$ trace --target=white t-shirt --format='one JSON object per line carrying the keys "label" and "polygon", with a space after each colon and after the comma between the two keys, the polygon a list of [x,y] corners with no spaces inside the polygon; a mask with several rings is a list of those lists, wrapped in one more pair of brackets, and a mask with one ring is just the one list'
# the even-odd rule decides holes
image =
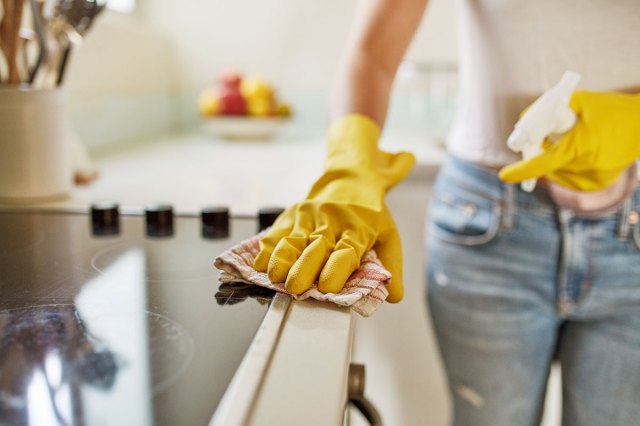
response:
{"label": "white t-shirt", "polygon": [[565,71],[572,70],[582,75],[578,89],[600,91],[630,89],[640,91],[640,0],[460,0],[460,100],[457,115],[448,139],[449,152],[468,161],[491,166],[502,166],[521,158],[507,148],[506,140],[521,111],[539,95],[559,81]]}

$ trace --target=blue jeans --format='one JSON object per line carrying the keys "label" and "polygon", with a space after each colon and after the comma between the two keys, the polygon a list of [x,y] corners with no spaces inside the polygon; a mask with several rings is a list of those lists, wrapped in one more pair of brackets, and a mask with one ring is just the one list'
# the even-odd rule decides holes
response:
{"label": "blue jeans", "polygon": [[597,219],[577,217],[570,211],[556,207],[542,187],[528,194],[516,186],[502,183],[493,171],[451,157],[439,174],[431,202],[428,230],[428,301],[453,401],[455,425],[519,426],[539,424],[550,364],[556,358],[561,364],[563,391],[563,426],[640,425],[640,228],[638,222],[640,207],[640,190],[636,190],[616,211]]}

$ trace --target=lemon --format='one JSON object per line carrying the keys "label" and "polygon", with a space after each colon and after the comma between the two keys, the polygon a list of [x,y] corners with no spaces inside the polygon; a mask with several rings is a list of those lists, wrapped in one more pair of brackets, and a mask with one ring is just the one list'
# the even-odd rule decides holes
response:
{"label": "lemon", "polygon": [[198,109],[201,115],[206,117],[216,115],[219,111],[219,103],[218,98],[214,91],[209,89],[202,93],[198,99]]}

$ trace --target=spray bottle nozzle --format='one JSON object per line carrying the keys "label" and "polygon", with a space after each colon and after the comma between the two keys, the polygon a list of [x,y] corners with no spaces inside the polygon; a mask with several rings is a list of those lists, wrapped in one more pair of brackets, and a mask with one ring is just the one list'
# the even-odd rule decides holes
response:
{"label": "spray bottle nozzle", "polygon": [[[509,148],[516,152],[522,152],[524,160],[542,153],[542,144],[546,138],[553,134],[563,133],[571,129],[575,123],[576,117],[569,104],[572,95],[580,79],[580,74],[568,70],[563,76],[560,82],[544,93],[531,105],[515,125],[513,130],[507,141]],[[537,181],[533,179],[522,183],[522,188],[526,191],[532,191]]]}

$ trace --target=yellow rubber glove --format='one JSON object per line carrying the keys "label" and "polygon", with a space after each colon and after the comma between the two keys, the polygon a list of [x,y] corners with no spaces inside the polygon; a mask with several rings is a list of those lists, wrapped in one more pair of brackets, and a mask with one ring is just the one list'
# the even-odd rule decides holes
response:
{"label": "yellow rubber glove", "polygon": [[317,280],[319,291],[326,293],[339,293],[352,272],[358,268],[362,257],[369,249],[374,248],[383,264],[393,275],[388,287],[389,292],[388,301],[397,302],[403,298],[401,242],[394,221],[384,202],[385,193],[409,173],[415,162],[414,156],[408,153],[389,154],[378,150],[379,128],[370,118],[359,115],[348,115],[336,121],[329,129],[327,153],[323,175],[315,182],[306,199],[290,207],[280,215],[268,233],[260,241],[260,251],[254,262],[255,270],[268,273],[271,282],[285,282],[286,289],[293,294],[300,294],[309,289]]}
{"label": "yellow rubber glove", "polygon": [[567,188],[583,191],[595,191],[603,189],[613,184],[623,171],[633,163],[640,155],[640,94],[633,95],[620,93],[575,91],[569,104],[577,115],[577,121],[572,129],[555,142],[545,141],[543,145],[543,152],[538,156],[506,166],[499,173],[500,178],[507,182],[513,183],[532,178],[544,177]]}

